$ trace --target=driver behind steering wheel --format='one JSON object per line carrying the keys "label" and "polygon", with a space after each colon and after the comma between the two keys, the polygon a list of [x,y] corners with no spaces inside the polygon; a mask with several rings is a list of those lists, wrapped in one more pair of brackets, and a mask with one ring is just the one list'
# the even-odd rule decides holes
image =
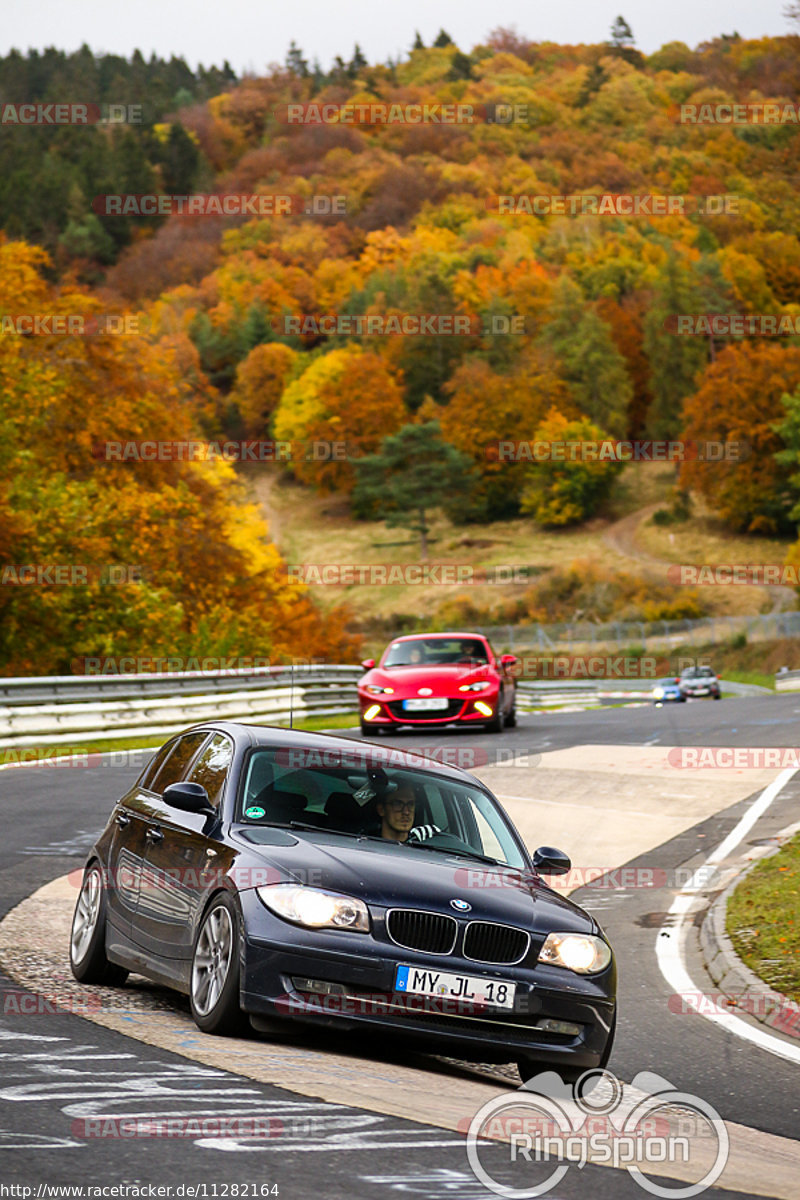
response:
{"label": "driver behind steering wheel", "polygon": [[381,820],[381,836],[388,840],[411,843],[425,840],[443,831],[437,826],[430,823],[414,827],[414,819],[416,800],[413,787],[407,783],[400,783],[396,791],[378,801],[376,808]]}

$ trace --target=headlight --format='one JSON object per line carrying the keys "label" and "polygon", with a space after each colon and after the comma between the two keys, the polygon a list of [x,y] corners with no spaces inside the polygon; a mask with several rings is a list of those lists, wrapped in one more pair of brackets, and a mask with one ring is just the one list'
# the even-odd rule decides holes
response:
{"label": "headlight", "polygon": [[539,961],[566,968],[581,974],[596,973],[605,969],[611,961],[612,956],[610,947],[603,939],[597,936],[568,933],[549,933],[539,955]]}
{"label": "headlight", "polygon": [[484,690],[490,687],[491,683],[487,681],[480,681],[459,686],[459,691],[462,692],[479,691]]}
{"label": "headlight", "polygon": [[655,688],[653,692],[653,697],[659,699],[663,698],[664,694],[664,688]]}
{"label": "headlight", "polygon": [[372,694],[394,694],[394,688],[374,685],[367,685],[364,690]]}
{"label": "headlight", "polygon": [[256,888],[259,897],[268,908],[282,918],[309,928],[332,928],[363,932],[369,932],[369,917],[366,905],[360,900],[325,890],[290,884],[277,884]]}

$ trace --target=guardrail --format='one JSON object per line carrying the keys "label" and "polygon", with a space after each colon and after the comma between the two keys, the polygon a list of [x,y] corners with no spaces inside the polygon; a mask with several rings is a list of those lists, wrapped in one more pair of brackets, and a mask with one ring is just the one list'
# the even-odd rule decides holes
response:
{"label": "guardrail", "polygon": [[[356,665],[306,665],[296,667],[271,667],[211,672],[0,678],[0,749],[41,745],[54,746],[107,739],[170,735],[192,724],[215,718],[273,723],[315,715],[324,716],[354,713],[358,710],[355,686],[364,669]],[[517,682],[517,709],[522,712],[561,705],[600,706],[604,700],[648,702],[653,680],[523,681]],[[754,695],[767,689],[722,682],[728,690]],[[800,672],[788,672],[777,679],[793,678],[800,689]]]}
{"label": "guardrail", "polygon": [[242,671],[22,678],[0,679],[0,748],[77,743],[102,739],[168,735],[192,724],[216,718],[274,722],[313,715],[332,715],[356,710],[355,681],[364,673],[360,665],[306,665],[295,668],[273,667]]}
{"label": "guardrail", "polygon": [[[355,665],[305,665],[297,667],[271,667],[211,672],[125,674],[0,679],[0,748],[52,745],[144,736],[166,736],[194,723],[219,718],[273,723],[312,715],[325,716],[357,712],[355,684],[364,669]],[[522,681],[518,683],[517,705],[521,712],[562,704],[596,705],[609,696],[621,699],[636,698],[651,687],[647,682],[627,681],[621,687],[589,681]]]}
{"label": "guardrail", "polygon": [[800,690],[800,670],[787,670],[776,673],[775,678],[775,688],[776,692],[791,691],[796,691]]}

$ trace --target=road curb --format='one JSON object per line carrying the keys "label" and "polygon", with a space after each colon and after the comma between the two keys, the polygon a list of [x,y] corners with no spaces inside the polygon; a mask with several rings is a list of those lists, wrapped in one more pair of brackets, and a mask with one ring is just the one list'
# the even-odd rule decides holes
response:
{"label": "road curb", "polygon": [[743,866],[711,905],[699,929],[699,943],[702,960],[708,974],[724,998],[724,1003],[751,1016],[761,1024],[787,1036],[800,1040],[800,1006],[785,995],[774,990],[743,962],[735,950],[726,930],[727,900],[745,876],[760,862],[776,853],[787,840],[800,830],[800,823],[795,823],[776,834],[776,844],[754,858],[751,849]]}

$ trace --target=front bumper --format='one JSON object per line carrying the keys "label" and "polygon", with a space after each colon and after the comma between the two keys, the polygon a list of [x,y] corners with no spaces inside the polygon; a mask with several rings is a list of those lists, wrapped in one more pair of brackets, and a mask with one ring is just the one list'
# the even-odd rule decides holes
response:
{"label": "front bumper", "polygon": [[[436,956],[405,949],[371,935],[303,930],[272,916],[252,892],[240,895],[248,936],[245,942],[240,1005],[248,1013],[344,1030],[369,1028],[400,1033],[442,1054],[458,1050],[471,1061],[508,1062],[523,1054],[554,1063],[566,1061],[589,1068],[599,1064],[614,1018],[615,965],[597,977],[582,977],[549,965],[483,965],[456,955]],[[396,967],[402,963],[438,970],[514,982],[517,988],[514,1010],[472,1005],[446,998],[405,995],[393,990]],[[541,1022],[567,1022],[578,1027],[578,1033],[552,1032]],[[329,984],[334,994],[319,994],[308,989],[311,982]]]}
{"label": "front bumper", "polygon": [[[360,717],[369,726],[442,726],[455,723],[467,723],[484,724],[493,718],[500,702],[499,691],[486,693],[482,692],[447,697],[448,705],[446,710],[424,710],[420,712],[407,712],[402,708],[404,697],[390,700],[359,694]],[[379,706],[379,712],[369,719],[365,719],[365,713],[375,706]],[[491,708],[491,713],[481,712],[476,706],[477,701]]]}

